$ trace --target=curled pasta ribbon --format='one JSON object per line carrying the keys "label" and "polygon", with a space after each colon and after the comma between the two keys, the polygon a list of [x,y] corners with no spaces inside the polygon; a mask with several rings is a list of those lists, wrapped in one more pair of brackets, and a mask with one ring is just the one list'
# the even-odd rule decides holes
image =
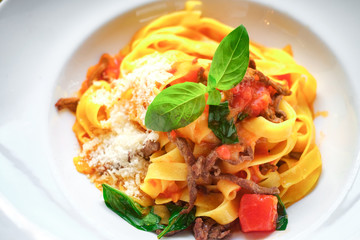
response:
{"label": "curled pasta ribbon", "polygon": [[224,225],[230,223],[236,219],[238,218],[239,200],[240,199],[236,198],[232,200],[230,200],[224,199],[222,203],[218,206],[217,207],[212,209],[212,208],[209,209],[205,207],[197,206],[196,211],[196,215],[197,217],[201,216],[205,216],[209,217],[213,219],[220,224]]}
{"label": "curled pasta ribbon", "polygon": [[[81,97],[77,107],[76,116],[77,121],[90,137],[93,138],[97,129],[106,129],[110,127],[108,123],[104,122],[109,118],[109,106],[106,105],[104,99],[109,96],[110,90],[110,86],[107,82],[103,81],[98,81],[86,90],[86,91]],[[77,126],[74,128],[83,131]]]}
{"label": "curled pasta ribbon", "polygon": [[[221,224],[227,224],[233,221],[238,217],[238,213],[239,199],[238,197],[231,200],[225,199],[222,193],[209,192],[209,194],[205,194],[199,193],[195,202],[196,210],[196,215],[197,217],[201,216],[205,216],[213,218],[216,221]],[[188,202],[189,200],[189,193],[186,189],[181,196],[180,200]],[[212,188],[212,185],[207,187]]]}
{"label": "curled pasta ribbon", "polygon": [[[158,197],[161,193],[165,194],[169,186],[169,182],[186,182],[187,176],[187,167],[186,163],[182,162],[159,161],[155,161],[149,165],[148,172],[144,180],[144,183],[139,188],[146,193],[154,199]],[[163,203],[172,199],[179,199],[180,195],[179,193],[185,186],[184,184],[176,189],[172,189],[169,194],[165,195],[171,195],[166,199],[159,200],[156,202],[161,202]],[[173,196],[174,193],[177,196]]]}
{"label": "curled pasta ribbon", "polygon": [[267,141],[271,143],[283,141],[288,139],[292,133],[296,118],[296,113],[290,105],[286,101],[282,100],[280,103],[279,108],[285,112],[287,116],[287,120],[283,122],[279,123],[274,123],[267,120],[263,117],[256,117],[244,122],[242,126],[248,131],[253,133],[260,138],[263,137],[267,139]]}
{"label": "curled pasta ribbon", "polygon": [[219,180],[217,184],[217,187],[222,194],[223,194],[225,199],[230,200],[232,200],[236,198],[237,193],[240,189],[240,186],[230,181],[221,179],[223,180]]}

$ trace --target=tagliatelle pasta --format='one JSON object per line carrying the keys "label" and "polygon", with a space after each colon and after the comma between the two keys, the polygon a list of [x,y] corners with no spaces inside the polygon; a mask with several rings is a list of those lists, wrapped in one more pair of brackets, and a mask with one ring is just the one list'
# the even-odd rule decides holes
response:
{"label": "tagliatelle pasta", "polygon": [[[250,58],[256,66],[250,64],[242,83],[230,90],[221,91],[221,102],[228,101],[230,111],[236,131],[240,143],[224,144],[209,126],[209,115],[212,111],[207,105],[200,117],[186,126],[175,130],[171,134],[151,130],[146,127],[145,117],[148,106],[159,93],[171,86],[185,82],[206,83],[214,54],[223,38],[231,32],[232,28],[211,18],[202,17],[200,11],[194,10],[194,3],[189,2],[186,10],[168,14],[155,20],[136,33],[129,44],[115,57],[106,56],[95,66],[89,69],[87,79],[79,92],[79,100],[76,111],[76,120],[73,130],[81,146],[80,154],[73,159],[78,171],[88,175],[93,182],[101,189],[101,184],[106,183],[125,192],[143,206],[157,205],[161,216],[169,217],[163,208],[165,204],[173,202],[191,202],[193,192],[189,184],[192,175],[188,171],[200,172],[201,177],[195,182],[197,189],[194,204],[196,208],[196,217],[209,217],[222,225],[229,224],[239,217],[239,208],[242,194],[247,191],[260,192],[255,189],[279,189],[278,194],[285,205],[289,206],[307,195],[314,187],[320,175],[322,165],[320,152],[315,143],[315,132],[312,107],[316,94],[316,80],[304,67],[297,64],[293,57],[289,45],[283,49],[269,48],[250,41]],[[212,180],[205,182],[204,169],[196,169],[197,165],[207,168]],[[196,162],[189,165],[189,158],[185,149],[191,149],[191,158]],[[185,139],[186,148],[182,148],[177,138]],[[251,88],[253,92],[246,98],[246,90]],[[213,163],[204,163],[211,160],[214,155]],[[241,185],[242,180],[248,186]]]}

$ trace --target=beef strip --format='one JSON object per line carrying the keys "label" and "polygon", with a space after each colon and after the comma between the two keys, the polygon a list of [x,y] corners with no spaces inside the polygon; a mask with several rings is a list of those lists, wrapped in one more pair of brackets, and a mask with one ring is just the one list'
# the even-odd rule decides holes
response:
{"label": "beef strip", "polygon": [[146,158],[146,159],[150,157],[153,153],[159,150],[160,150],[160,143],[158,142],[153,141],[149,140],[145,142],[142,151],[144,158]]}
{"label": "beef strip", "polygon": [[188,170],[187,181],[189,192],[189,206],[188,208],[181,211],[181,214],[185,214],[190,212],[194,206],[197,194],[196,181],[195,174],[193,170],[192,171],[192,167],[196,161],[196,160],[188,143],[185,138],[177,137],[176,136],[175,142],[177,146],[187,165]]}
{"label": "beef strip", "polygon": [[200,67],[197,73],[197,82],[200,83],[204,83],[202,84],[207,85],[207,78],[205,74],[204,75],[205,69],[202,67]]}
{"label": "beef strip", "polygon": [[55,106],[59,111],[63,109],[67,109],[74,113],[76,113],[77,106],[79,101],[79,98],[77,97],[71,97],[69,98],[61,98],[56,102]]}
{"label": "beef strip", "polygon": [[259,167],[261,174],[265,175],[266,174],[270,171],[272,171],[272,172],[276,171],[278,167],[272,164],[268,163],[264,163],[265,164],[261,164]]}
{"label": "beef strip", "polygon": [[237,176],[230,174],[222,174],[218,176],[213,177],[217,180],[222,180],[220,179],[228,180],[238,185],[242,188],[247,190],[252,193],[259,194],[279,194],[280,192],[278,188],[276,187],[269,188],[260,186],[254,182],[253,181],[237,177]]}
{"label": "beef strip", "polygon": [[280,84],[272,80],[266,76],[261,72],[257,70],[249,69],[248,68],[247,74],[253,75],[257,75],[259,77],[259,81],[263,82],[264,83],[268,86],[270,86],[274,88],[278,93],[282,95],[287,96],[291,94],[291,92],[287,86],[285,85]]}
{"label": "beef strip", "polygon": [[249,60],[249,64],[248,67],[254,69],[256,69],[256,64],[254,60],[250,58]]}
{"label": "beef strip", "polygon": [[180,152],[184,158],[186,163],[191,166],[192,165],[195,163],[196,159],[193,154],[192,151],[192,150],[186,139],[181,137],[177,137],[175,141],[176,144]]}
{"label": "beef strip", "polygon": [[244,152],[239,152],[239,157],[236,159],[221,159],[233,165],[239,164],[245,161],[252,161],[254,158],[254,152],[251,146],[247,146]]}
{"label": "beef strip", "polygon": [[205,157],[204,156],[200,156],[192,166],[192,171],[195,178],[198,185],[206,185],[211,184],[212,180],[211,175],[219,175],[220,173],[220,169],[216,166],[215,165],[217,158],[218,160],[218,156],[215,150],[214,149],[210,154]]}
{"label": "beef strip", "polygon": [[195,223],[193,228],[193,232],[196,240],[214,240],[223,239],[229,236],[229,235],[231,231],[230,229],[231,225],[229,224],[225,225],[221,225],[217,223],[213,219],[209,218],[204,218],[198,217],[200,218],[196,218]]}
{"label": "beef strip", "polygon": [[262,116],[271,121],[275,123],[279,123],[286,120],[287,116],[285,112],[279,109],[279,104],[282,98],[282,95],[274,95],[272,102],[262,115]]}

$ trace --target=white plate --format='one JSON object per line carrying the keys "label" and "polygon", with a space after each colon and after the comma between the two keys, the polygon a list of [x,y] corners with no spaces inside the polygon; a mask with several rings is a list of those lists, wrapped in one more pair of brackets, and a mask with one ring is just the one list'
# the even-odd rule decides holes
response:
{"label": "white plate", "polygon": [[[104,206],[101,194],[84,176],[76,172],[72,162],[78,147],[71,129],[74,118],[70,113],[57,113],[53,105],[58,98],[71,95],[78,89],[85,76],[87,68],[97,62],[103,52],[114,54],[127,43],[135,31],[154,17],[183,7],[183,1],[161,1],[142,6],[146,1],[134,1],[130,2],[113,0],[104,2],[80,0],[74,1],[6,1],[0,4],[0,98],[1,113],[0,118],[0,235],[8,239],[112,239],[125,238],[156,239],[154,234],[139,231],[130,226]],[[360,9],[360,4],[346,1],[330,3],[324,0],[314,3],[310,0],[295,3],[281,0],[268,3],[264,0],[257,3],[231,0],[226,2],[216,1],[206,1],[203,8],[205,16],[214,17],[233,26],[243,24],[247,27],[251,39],[268,46],[281,47],[289,43],[293,46],[296,60],[310,71],[318,81],[318,94],[314,110],[328,111],[328,117],[315,119],[317,139],[323,158],[323,171],[318,185],[311,194],[288,209],[289,223],[287,230],[269,235],[246,235],[251,238],[263,237],[281,239],[312,238],[330,238],[337,235],[335,229],[347,229],[346,236],[356,238],[358,233],[355,222],[357,216],[350,213],[360,210],[359,203],[349,211],[349,206],[360,192],[360,188],[353,188],[347,200],[342,202],[350,188],[359,167],[359,95],[360,85],[357,79],[359,72],[357,58],[360,54],[358,44],[360,37],[356,30],[360,25],[356,9]],[[174,238],[192,237],[187,233]],[[239,232],[235,237],[244,238]]]}

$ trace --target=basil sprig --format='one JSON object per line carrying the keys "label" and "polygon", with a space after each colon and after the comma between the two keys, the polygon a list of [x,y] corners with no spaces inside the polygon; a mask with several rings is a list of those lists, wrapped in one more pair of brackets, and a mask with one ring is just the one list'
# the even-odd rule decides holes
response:
{"label": "basil sprig", "polygon": [[181,84],[177,84],[165,89],[158,94],[148,108],[145,118],[145,124],[147,128],[157,131],[167,132],[188,125],[199,117],[203,113],[205,106],[205,98],[206,88],[203,84],[199,84],[191,82],[186,82]]}
{"label": "basil sprig", "polygon": [[106,184],[102,184],[103,190],[103,197],[106,205],[113,211],[130,224],[138,229],[145,231],[154,231],[158,229],[163,229],[166,227],[160,223],[161,218],[157,215],[153,213],[153,208],[150,209],[150,212],[146,213],[148,209],[143,207],[134,201],[124,193]]}
{"label": "basil sprig", "polygon": [[276,224],[276,230],[282,231],[286,229],[288,222],[288,217],[285,206],[281,200],[279,196],[280,195],[274,195],[276,196],[278,200],[277,209],[278,216]]}
{"label": "basil sprig", "polygon": [[216,50],[211,64],[208,78],[207,87],[200,83],[195,83],[187,82],[173,85],[159,93],[148,107],[145,118],[145,126],[149,129],[166,132],[186,126],[198,118],[204,110],[206,103],[205,94],[208,93],[207,105],[219,105],[221,101],[221,94],[218,90],[228,90],[240,83],[244,76],[249,62],[249,38],[245,27],[240,25],[225,37],[221,42]]}
{"label": "basil sprig", "polygon": [[246,72],[249,62],[249,37],[245,27],[242,25],[235,29],[224,38],[220,43],[214,55],[210,69],[209,74],[208,89],[213,89],[228,90],[232,88],[238,84],[243,78]]}
{"label": "basil sprig", "polygon": [[176,205],[171,203],[170,203],[166,205],[168,209],[170,212],[169,223],[167,227],[158,235],[158,239],[159,239],[164,236],[168,233],[173,231],[182,230],[186,229],[187,228],[194,222],[196,209],[194,207],[189,213],[185,214],[181,214],[181,212],[184,208],[181,206]]}
{"label": "basil sprig", "polygon": [[230,144],[237,143],[239,142],[236,128],[234,124],[232,118],[230,121],[226,118],[229,113],[228,102],[226,101],[221,103],[217,106],[209,106],[208,126],[213,132],[222,142],[222,144]]}
{"label": "basil sprig", "polygon": [[167,225],[160,224],[161,219],[158,215],[153,212],[153,207],[143,207],[137,203],[124,193],[106,184],[103,184],[103,197],[106,205],[113,211],[130,224],[138,229],[145,231],[153,232],[157,230],[164,230],[158,235],[158,239],[159,239],[168,233],[172,231],[182,230],[185,229],[191,225],[195,219],[195,207],[189,213],[185,214],[180,214],[184,207],[176,205],[172,203],[165,204],[170,213],[169,224]]}

